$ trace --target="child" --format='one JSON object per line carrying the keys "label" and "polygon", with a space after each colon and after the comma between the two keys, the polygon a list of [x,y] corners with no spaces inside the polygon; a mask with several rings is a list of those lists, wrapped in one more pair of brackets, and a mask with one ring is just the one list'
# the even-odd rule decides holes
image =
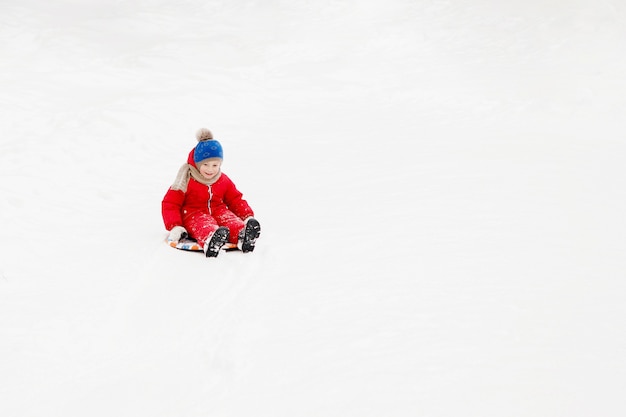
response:
{"label": "child", "polygon": [[260,234],[260,224],[254,217],[253,211],[229,177],[220,170],[223,158],[223,150],[221,145],[207,128],[202,128],[195,134],[199,144],[189,153],[187,162],[180,169],[173,185],[169,189],[162,200],[162,213],[164,224],[169,233],[168,241],[177,241],[188,236],[197,240],[207,257],[217,257],[221,247],[227,242],[233,243],[244,252],[250,252],[254,250],[256,240]]}

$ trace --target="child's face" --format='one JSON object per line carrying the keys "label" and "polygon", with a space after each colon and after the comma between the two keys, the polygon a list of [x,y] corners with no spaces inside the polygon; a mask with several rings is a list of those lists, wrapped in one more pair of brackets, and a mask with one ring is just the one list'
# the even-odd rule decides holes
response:
{"label": "child's face", "polygon": [[214,178],[218,173],[220,169],[222,160],[217,159],[211,159],[203,162],[198,168],[203,177],[209,180]]}

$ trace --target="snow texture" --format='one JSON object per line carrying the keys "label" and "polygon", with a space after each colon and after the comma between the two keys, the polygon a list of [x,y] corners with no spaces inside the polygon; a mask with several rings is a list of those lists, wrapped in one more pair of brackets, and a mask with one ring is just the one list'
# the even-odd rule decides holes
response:
{"label": "snow texture", "polygon": [[[538,417],[622,416],[626,414],[626,238],[626,128],[626,5],[619,0],[319,0],[177,0],[3,0],[0,8],[0,415],[6,417],[250,417],[411,417],[415,416]],[[224,169],[250,202],[264,229],[253,254],[225,253],[214,259],[169,248],[160,216],[160,202],[203,127],[209,128],[225,147]]]}

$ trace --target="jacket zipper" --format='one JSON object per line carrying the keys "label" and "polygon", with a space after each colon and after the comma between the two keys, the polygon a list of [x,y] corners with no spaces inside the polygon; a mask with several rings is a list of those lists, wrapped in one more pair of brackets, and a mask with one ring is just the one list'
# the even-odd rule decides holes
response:
{"label": "jacket zipper", "polygon": [[208,189],[209,197],[207,205],[208,205],[208,210],[210,215],[212,215],[211,207],[212,193],[212,186],[210,185],[208,185]]}

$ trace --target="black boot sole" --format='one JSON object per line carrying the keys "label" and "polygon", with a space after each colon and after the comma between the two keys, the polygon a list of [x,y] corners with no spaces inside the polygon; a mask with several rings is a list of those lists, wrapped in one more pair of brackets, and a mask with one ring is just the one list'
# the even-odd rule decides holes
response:
{"label": "black boot sole", "polygon": [[261,231],[260,223],[255,219],[250,219],[247,223],[244,233],[244,237],[241,249],[243,253],[250,252],[254,251],[256,239],[260,236],[260,229]]}
{"label": "black boot sole", "polygon": [[206,257],[217,257],[222,246],[228,241],[230,233],[228,228],[221,226],[215,231],[210,240],[207,246]]}

